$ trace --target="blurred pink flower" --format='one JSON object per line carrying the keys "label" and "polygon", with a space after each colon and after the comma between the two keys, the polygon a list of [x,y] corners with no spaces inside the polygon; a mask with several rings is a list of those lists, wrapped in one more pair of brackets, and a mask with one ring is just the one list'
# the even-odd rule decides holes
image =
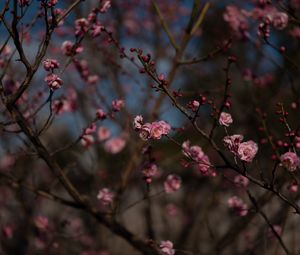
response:
{"label": "blurred pink flower", "polygon": [[126,144],[126,140],[124,138],[120,137],[115,137],[110,139],[105,142],[104,147],[105,151],[112,154],[116,154],[123,150]]}
{"label": "blurred pink flower", "polygon": [[99,141],[103,141],[109,138],[111,134],[109,129],[106,127],[103,126],[99,128],[97,133],[98,139]]}
{"label": "blurred pink flower", "polygon": [[80,18],[75,21],[75,35],[77,36],[81,36],[88,31],[88,28],[89,24],[88,20],[84,18]]}
{"label": "blurred pink flower", "polygon": [[121,110],[125,105],[125,104],[124,100],[117,99],[119,100],[113,100],[112,103],[112,107],[113,111],[117,112]]}
{"label": "blurred pink flower", "polygon": [[35,225],[39,230],[44,231],[48,230],[49,224],[48,218],[43,216],[37,216],[34,220]]}
{"label": "blurred pink flower", "polygon": [[166,181],[164,183],[164,189],[166,193],[172,193],[178,190],[181,186],[181,182],[182,182],[180,177],[176,175],[170,174],[172,175],[168,175]]}
{"label": "blurred pink flower", "polygon": [[296,153],[291,152],[287,152],[280,156],[281,165],[288,169],[288,170],[292,172],[296,170],[300,165],[300,159],[297,155]]}
{"label": "blurred pink flower", "polygon": [[90,147],[94,142],[94,137],[91,135],[83,135],[81,138],[81,144],[86,148]]}
{"label": "blurred pink flower", "polygon": [[248,206],[239,198],[240,197],[234,196],[230,198],[229,198],[227,202],[228,206],[234,210],[239,216],[243,216],[247,215],[248,211]]}
{"label": "blurred pink flower", "polygon": [[97,198],[99,201],[100,199],[101,204],[105,206],[109,205],[113,202],[114,194],[110,189],[106,188],[101,189],[98,193]]}

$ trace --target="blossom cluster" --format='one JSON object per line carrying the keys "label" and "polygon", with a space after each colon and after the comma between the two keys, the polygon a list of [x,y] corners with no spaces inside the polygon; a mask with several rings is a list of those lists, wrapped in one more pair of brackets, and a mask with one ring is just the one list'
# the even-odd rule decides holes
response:
{"label": "blossom cluster", "polygon": [[168,135],[171,129],[171,126],[163,120],[150,123],[143,123],[143,118],[140,114],[134,118],[133,125],[134,129],[139,132],[139,134],[140,138],[146,141],[147,140],[152,139],[159,140],[164,135]]}
{"label": "blossom cluster", "polygon": [[232,196],[234,197],[230,197],[227,202],[229,208],[233,209],[239,216],[246,216],[248,213],[248,207],[246,203],[244,203],[242,199],[236,196]]}
{"label": "blossom cluster", "polygon": [[224,137],[223,141],[225,146],[227,149],[241,160],[246,162],[251,163],[256,155],[258,150],[258,146],[257,145],[254,141],[250,140],[246,142],[242,142],[243,138],[245,138],[241,135],[239,135],[235,134],[237,135],[228,136]]}
{"label": "blossom cluster", "polygon": [[203,175],[214,175],[213,167],[212,166],[210,162],[209,157],[205,154],[200,146],[196,145],[190,145],[190,141],[188,140],[182,143],[182,151],[184,155],[192,160],[196,163],[196,169]]}

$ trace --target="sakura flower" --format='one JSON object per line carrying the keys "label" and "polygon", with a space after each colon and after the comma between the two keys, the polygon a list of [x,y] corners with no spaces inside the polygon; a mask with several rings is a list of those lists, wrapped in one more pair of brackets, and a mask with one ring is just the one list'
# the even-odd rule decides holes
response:
{"label": "sakura flower", "polygon": [[220,115],[219,119],[219,123],[220,125],[228,127],[233,121],[233,120],[230,114],[225,112],[222,112]]}
{"label": "sakura flower", "polygon": [[113,202],[114,194],[111,190],[107,188],[104,188],[100,190],[97,196],[97,199],[100,200],[100,203],[105,206],[109,205]]}
{"label": "sakura flower", "polygon": [[96,84],[99,80],[99,76],[97,75],[88,75],[86,81],[88,84],[92,85]]}
{"label": "sakura flower", "polygon": [[58,76],[58,75],[51,73],[46,76],[44,80],[46,81],[50,89],[55,90],[61,88],[61,87],[63,83],[63,82]]}
{"label": "sakura flower", "polygon": [[203,155],[199,161],[200,161],[196,166],[196,168],[202,175],[207,176],[210,174],[211,164],[209,160],[209,157],[207,155]]}
{"label": "sakura flower", "polygon": [[293,182],[289,184],[287,188],[289,192],[293,193],[297,193],[298,191],[298,184],[295,182]]}
{"label": "sakura flower", "polygon": [[109,129],[106,127],[103,126],[99,128],[97,133],[98,137],[99,142],[100,141],[103,141],[109,138],[111,134]]}
{"label": "sakura flower", "polygon": [[189,157],[193,160],[197,162],[201,161],[201,160],[205,154],[204,153],[201,147],[200,147],[196,145],[190,146],[190,141],[188,140],[182,144],[182,151],[185,156]]}
{"label": "sakura flower", "polygon": [[242,175],[237,175],[236,177],[235,175],[234,182],[235,184],[242,187],[247,187],[249,184],[249,179],[245,177]]}
{"label": "sakura flower", "polygon": [[248,206],[239,198],[240,197],[234,196],[230,198],[229,198],[227,202],[228,206],[234,210],[239,216],[243,216],[247,215],[248,211]]}
{"label": "sakura flower", "polygon": [[149,123],[145,123],[140,129],[139,135],[141,139],[146,141],[147,140],[150,138],[151,124]]}
{"label": "sakura flower", "polygon": [[81,36],[88,31],[88,28],[89,24],[88,20],[84,18],[80,18],[75,21],[75,35],[77,36]]}
{"label": "sakura flower", "polygon": [[97,119],[101,119],[102,120],[106,118],[106,113],[101,109],[97,109],[96,111],[96,115]]}
{"label": "sakura flower", "polygon": [[48,229],[49,225],[48,218],[43,216],[37,216],[34,220],[35,225],[38,229],[42,231],[46,231]]}
{"label": "sakura flower", "polygon": [[125,148],[126,143],[125,139],[120,137],[115,137],[110,139],[105,142],[104,147],[105,151],[112,154],[116,154],[123,150],[124,146]]}
{"label": "sakura flower", "polygon": [[242,141],[244,137],[241,135],[234,135],[230,136],[227,136],[223,138],[224,146],[232,153],[236,155],[238,154],[238,150],[239,146]]}
{"label": "sakura flower", "polygon": [[196,100],[194,100],[188,103],[190,104],[186,105],[194,112],[196,112],[198,109],[200,105],[200,102]]}
{"label": "sakura flower", "polygon": [[173,248],[173,243],[171,241],[167,240],[168,241],[161,241],[160,245],[159,246],[160,249],[163,254],[164,255],[173,255],[175,254],[175,250]]}
{"label": "sakura flower", "polygon": [[140,130],[142,128],[143,122],[143,117],[140,115],[139,115],[135,117],[133,122],[133,126],[135,130]]}
{"label": "sakura flower", "polygon": [[287,152],[280,156],[281,165],[285,167],[286,168],[291,172],[295,171],[296,169],[300,167],[300,159],[297,155],[296,153],[291,152]]}
{"label": "sakura flower", "polygon": [[228,5],[224,14],[223,15],[224,20],[228,23],[231,29],[236,33],[240,33],[240,32],[245,30],[248,28],[247,19],[244,13],[239,9],[237,7],[232,5]]}
{"label": "sakura flower", "polygon": [[112,107],[113,111],[117,112],[121,110],[125,105],[124,100],[113,100],[112,103]]}
{"label": "sakura flower", "polygon": [[158,172],[158,168],[156,164],[152,163],[151,163],[149,164],[148,164],[143,168],[142,172],[145,179],[146,183],[150,184],[152,182],[152,178],[156,176],[157,176]]}
{"label": "sakura flower", "polygon": [[254,158],[258,150],[258,147],[256,143],[251,140],[250,141],[244,142],[239,145],[238,150],[238,154],[239,158],[243,161],[251,163]]}
{"label": "sakura flower", "polygon": [[280,30],[285,29],[283,28],[287,27],[288,23],[288,15],[286,13],[282,12],[277,12],[273,14],[272,19],[272,23],[274,27]]}
{"label": "sakura flower", "polygon": [[100,8],[100,13],[106,13],[111,6],[111,1],[110,0],[106,0]]}
{"label": "sakura flower", "polygon": [[73,43],[69,41],[64,41],[61,47],[61,49],[64,55],[68,56],[72,56],[74,54],[81,53],[83,51],[83,47],[79,46],[76,46],[74,49],[74,43]]}
{"label": "sakura flower", "polygon": [[48,0],[47,6],[50,8],[51,7],[55,6],[58,2],[58,0]]}
{"label": "sakura flower", "polygon": [[58,61],[55,59],[47,59],[43,61],[43,66],[46,71],[50,71],[54,69],[59,68],[59,64],[60,65]]}
{"label": "sakura flower", "polygon": [[164,183],[164,189],[166,193],[172,193],[178,190],[179,188],[180,190],[181,184],[181,178],[179,176],[171,174],[172,175],[168,175],[166,181]]}
{"label": "sakura flower", "polygon": [[96,125],[93,121],[93,123],[91,123],[91,125],[84,130],[84,134],[87,135],[89,135],[95,132],[96,130]]}
{"label": "sakura flower", "polygon": [[94,142],[94,137],[90,135],[83,135],[81,138],[81,144],[86,148],[90,147]]}
{"label": "sakura flower", "polygon": [[154,139],[159,139],[163,136],[161,135],[167,135],[171,128],[169,124],[163,121],[158,121],[160,122],[154,122],[151,124],[150,137]]}
{"label": "sakura flower", "polygon": [[104,27],[98,22],[94,24],[93,25],[91,30],[91,34],[93,38],[94,38],[100,35]]}

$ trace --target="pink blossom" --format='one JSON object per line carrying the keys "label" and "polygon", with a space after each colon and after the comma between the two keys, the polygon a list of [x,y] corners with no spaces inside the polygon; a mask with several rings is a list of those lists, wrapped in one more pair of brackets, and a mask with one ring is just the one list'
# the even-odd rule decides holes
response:
{"label": "pink blossom", "polygon": [[200,102],[196,100],[192,100],[194,101],[189,102],[188,107],[194,112],[196,112],[198,109],[200,105]]}
{"label": "pink blossom", "polygon": [[90,147],[94,142],[94,137],[91,135],[83,135],[81,138],[81,144],[86,148]]}
{"label": "pink blossom", "polygon": [[220,114],[219,123],[220,125],[228,127],[233,121],[232,117],[229,113],[223,112]]}
{"label": "pink blossom", "polygon": [[81,36],[88,31],[88,28],[89,24],[88,20],[84,18],[80,18],[75,21],[75,35],[77,36]]}
{"label": "pink blossom", "polygon": [[63,84],[62,80],[58,77],[58,75],[51,73],[47,75],[44,80],[46,81],[50,89],[55,90],[61,88],[62,84]]}
{"label": "pink blossom", "polygon": [[156,164],[152,163],[145,165],[142,171],[144,177],[146,182],[149,184],[152,182],[152,178],[158,175],[158,168]]}
{"label": "pink blossom", "polygon": [[235,175],[234,182],[235,184],[242,187],[247,187],[249,184],[249,179],[242,175],[237,175],[236,177]]}
{"label": "pink blossom", "polygon": [[142,128],[143,122],[143,117],[140,115],[139,115],[135,117],[133,122],[133,126],[135,130],[140,130]]}
{"label": "pink blossom", "polygon": [[105,151],[112,154],[116,154],[123,150],[126,144],[126,142],[124,138],[119,137],[115,137],[110,139],[105,142],[104,147]]}
{"label": "pink blossom", "polygon": [[190,141],[188,140],[182,144],[182,151],[185,156],[189,157],[193,160],[197,162],[200,162],[204,156],[205,155],[201,147],[197,146],[198,145],[190,146]]}
{"label": "pink blossom", "polygon": [[159,246],[160,249],[163,254],[164,255],[173,255],[175,254],[175,250],[173,248],[173,243],[171,241],[167,240],[168,241],[161,241],[160,245]]}
{"label": "pink blossom", "polygon": [[163,136],[161,135],[167,135],[169,132],[171,128],[169,124],[163,121],[158,121],[160,122],[154,122],[151,124],[150,137],[150,138],[155,139],[159,139]]}
{"label": "pink blossom", "polygon": [[125,105],[124,100],[119,100],[119,99],[117,100],[113,100],[112,103],[112,107],[113,111],[117,112],[121,110]]}
{"label": "pink blossom", "polygon": [[51,7],[55,6],[58,2],[58,0],[48,0],[47,6],[50,7]]}
{"label": "pink blossom", "polygon": [[231,136],[227,136],[223,138],[224,146],[232,153],[236,155],[238,154],[238,149],[240,144],[244,137],[241,135],[233,135]]}
{"label": "pink blossom", "polygon": [[91,125],[84,130],[84,134],[87,135],[94,133],[95,133],[96,129],[97,128],[95,123],[93,123],[95,122],[91,123]]}
{"label": "pink blossom", "polygon": [[181,184],[181,178],[179,176],[171,174],[172,175],[168,175],[166,181],[164,183],[164,189],[166,193],[172,193],[178,190],[179,188],[180,190]]}
{"label": "pink blossom", "polygon": [[96,112],[96,117],[97,119],[101,119],[102,120],[106,118],[106,113],[101,109],[97,109]]}
{"label": "pink blossom", "polygon": [[300,164],[300,159],[297,155],[296,153],[291,152],[287,152],[280,156],[281,165],[286,168],[290,171],[292,172],[299,168]]}
{"label": "pink blossom", "polygon": [[286,26],[287,28],[288,22],[288,15],[286,13],[282,12],[275,12],[272,16],[271,21],[272,19],[272,23],[274,27],[280,30],[285,28]]}
{"label": "pink blossom", "polygon": [[93,24],[91,31],[91,34],[93,38],[94,38],[100,35],[104,27],[100,24],[102,23],[96,22],[98,23]]}
{"label": "pink blossom", "polygon": [[48,218],[43,216],[37,216],[34,220],[35,225],[38,229],[42,231],[46,231],[48,229],[49,225]]}
{"label": "pink blossom", "polygon": [[52,108],[55,113],[59,115],[65,112],[73,112],[75,111],[77,106],[76,105],[77,95],[75,90],[73,89],[69,89],[67,92],[67,97],[63,96],[59,99],[53,101]]}
{"label": "pink blossom", "polygon": [[109,205],[113,202],[114,194],[111,190],[107,188],[104,188],[102,189],[98,192],[97,199],[100,200],[101,204],[105,206]]}
{"label": "pink blossom", "polygon": [[239,216],[243,216],[247,215],[248,211],[248,207],[247,204],[244,203],[243,200],[236,196],[232,196],[234,197],[229,198],[227,202],[228,206],[234,210]]}
{"label": "pink blossom", "polygon": [[146,141],[147,140],[150,138],[150,134],[151,128],[152,125],[150,123],[146,123],[143,125],[142,126],[139,131],[139,135],[141,139]]}
{"label": "pink blossom", "polygon": [[100,13],[106,13],[111,6],[111,1],[110,0],[106,0],[100,8]]}
{"label": "pink blossom", "polygon": [[250,141],[244,142],[239,145],[238,150],[238,154],[239,158],[243,161],[250,162],[248,163],[252,162],[252,161],[256,154],[258,150],[258,147],[256,143],[251,140]]}
{"label": "pink blossom", "polygon": [[297,182],[293,182],[289,184],[288,187],[287,186],[289,192],[293,193],[297,193],[298,191],[298,186]]}
{"label": "pink blossom", "polygon": [[47,59],[43,61],[43,66],[46,71],[53,71],[53,69],[59,68],[60,64],[59,63],[56,59]]}
{"label": "pink blossom", "polygon": [[210,161],[209,162],[209,157],[207,155],[203,155],[201,159],[200,158],[198,165],[197,163],[196,168],[202,175],[207,176],[210,174],[210,171],[209,171],[211,168],[212,167]]}
{"label": "pink blossom", "polygon": [[111,134],[109,129],[106,127],[103,126],[99,128],[97,133],[98,139],[99,141],[103,141],[109,138]]}
{"label": "pink blossom", "polygon": [[99,80],[99,76],[97,75],[88,75],[87,78],[86,82],[91,85],[92,85],[96,84]]}
{"label": "pink blossom", "polygon": [[76,46],[76,48],[74,48],[75,44],[69,41],[64,41],[61,47],[61,49],[64,55],[68,56],[72,56],[74,54],[81,53],[83,51],[83,47],[79,46]]}
{"label": "pink blossom", "polygon": [[235,6],[231,5],[228,5],[224,14],[223,15],[224,20],[227,22],[232,30],[237,33],[240,33],[240,31],[245,30],[248,28],[247,20],[245,14],[239,9]]}

